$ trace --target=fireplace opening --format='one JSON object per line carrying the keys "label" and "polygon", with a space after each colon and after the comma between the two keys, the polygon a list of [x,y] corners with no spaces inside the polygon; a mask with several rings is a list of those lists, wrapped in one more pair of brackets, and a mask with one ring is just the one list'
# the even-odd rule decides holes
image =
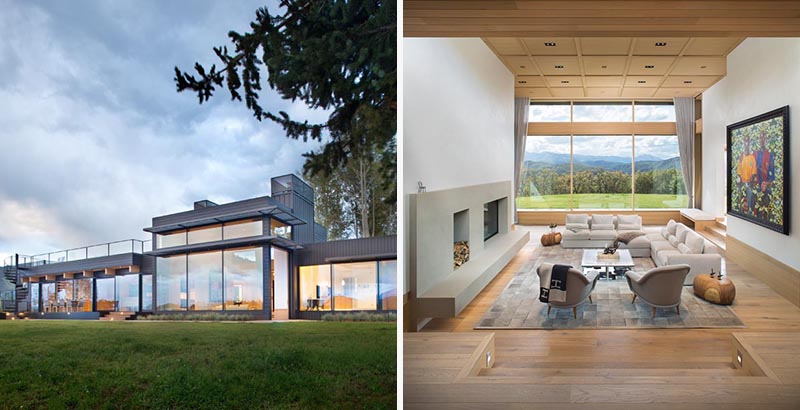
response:
{"label": "fireplace opening", "polygon": [[499,229],[498,212],[499,204],[500,200],[496,200],[484,204],[484,242],[499,233]]}
{"label": "fireplace opening", "polygon": [[460,267],[469,260],[470,253],[469,250],[469,210],[467,209],[454,213],[453,218],[453,264],[454,270]]}

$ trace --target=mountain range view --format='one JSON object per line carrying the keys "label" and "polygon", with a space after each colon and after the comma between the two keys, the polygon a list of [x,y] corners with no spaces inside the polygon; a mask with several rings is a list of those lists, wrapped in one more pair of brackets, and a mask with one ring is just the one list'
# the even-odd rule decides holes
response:
{"label": "mountain range view", "polygon": [[[573,167],[576,172],[584,170],[598,169],[620,171],[630,175],[631,169],[631,157],[573,154]],[[534,171],[544,169],[554,170],[558,174],[568,174],[570,170],[570,154],[547,152],[525,154],[525,166],[530,170]],[[654,170],[671,169],[680,169],[680,160],[679,156],[664,159],[648,154],[636,155],[635,167],[637,171],[645,172]]]}

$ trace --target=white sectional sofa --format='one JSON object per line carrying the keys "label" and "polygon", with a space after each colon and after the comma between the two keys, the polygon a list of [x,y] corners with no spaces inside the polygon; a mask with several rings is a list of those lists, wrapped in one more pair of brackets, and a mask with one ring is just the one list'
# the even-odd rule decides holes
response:
{"label": "white sectional sofa", "polygon": [[[566,228],[562,237],[562,248],[603,248],[612,243],[620,233],[631,231],[642,231],[642,218],[638,215],[609,215],[567,214],[566,219]],[[633,257],[647,257],[651,256],[650,240],[645,235],[634,239],[628,244],[620,244],[620,248],[629,250]]]}
{"label": "white sectional sofa", "polygon": [[[620,249],[628,249],[633,257],[651,257],[657,267],[680,264],[688,264],[691,268],[683,284],[692,285],[695,275],[709,273],[713,267],[715,272],[721,272],[722,258],[715,245],[681,223],[670,220],[668,224],[657,232],[652,232],[638,237],[626,244],[620,244]],[[562,248],[603,248],[611,244],[616,238],[618,234],[629,231],[642,231],[642,218],[637,215],[605,215],[567,214],[566,219],[566,228],[563,234]]]}
{"label": "white sectional sofa", "polygon": [[666,227],[662,228],[660,232],[646,234],[650,242],[651,256],[657,267],[680,264],[688,264],[691,268],[683,284],[689,285],[693,283],[694,277],[698,274],[710,273],[712,268],[716,272],[720,272],[722,268],[722,258],[715,245],[685,225],[674,221],[670,220]]}

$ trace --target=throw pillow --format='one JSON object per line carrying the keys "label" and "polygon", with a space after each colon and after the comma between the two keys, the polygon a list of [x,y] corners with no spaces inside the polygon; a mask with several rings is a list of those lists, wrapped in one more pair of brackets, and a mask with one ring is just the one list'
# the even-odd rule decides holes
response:
{"label": "throw pillow", "polygon": [[592,222],[592,230],[614,230],[614,225],[612,224],[601,224]]}
{"label": "throw pillow", "polygon": [[667,228],[666,227],[662,227],[661,229],[661,233],[662,237],[666,240],[669,238],[670,234]]}
{"label": "throw pillow", "polygon": [[669,220],[666,227],[670,235],[674,235],[676,234],[677,222],[676,223],[673,219]]}
{"label": "throw pillow", "polygon": [[566,217],[566,222],[567,224],[574,223],[584,224],[588,224],[589,220],[589,218],[588,214],[567,214]]}
{"label": "throw pillow", "polygon": [[678,224],[675,235],[677,238],[679,242],[684,243],[686,238],[686,236],[690,230],[688,227],[682,224]]}
{"label": "throw pillow", "polygon": [[677,249],[683,254],[690,254],[692,253],[687,245],[682,243],[679,243]]}
{"label": "throw pillow", "polygon": [[677,248],[678,244],[683,243],[679,241],[675,235],[670,235],[670,236],[668,239],[669,242],[672,246]]}
{"label": "throw pillow", "polygon": [[698,234],[694,232],[689,232],[684,242],[687,246],[692,254],[699,254],[703,253],[705,242],[703,238]]}

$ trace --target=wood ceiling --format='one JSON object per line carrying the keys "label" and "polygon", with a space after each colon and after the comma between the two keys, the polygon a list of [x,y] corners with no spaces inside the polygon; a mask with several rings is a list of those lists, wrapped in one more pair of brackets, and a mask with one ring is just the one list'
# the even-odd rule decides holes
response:
{"label": "wood ceiling", "polygon": [[484,42],[492,49],[515,76],[515,95],[538,99],[670,99],[674,97],[695,97],[725,76],[726,72],[726,56],[744,39],[731,37],[713,38],[650,37],[631,38],[613,37],[588,37],[580,38],[558,37],[538,37],[534,38],[484,38]]}
{"label": "wood ceiling", "polygon": [[407,0],[403,2],[404,37],[505,37],[528,38],[555,36],[561,37],[800,37],[800,0],[597,0],[593,1],[563,0],[521,0],[517,1],[495,0]]}

